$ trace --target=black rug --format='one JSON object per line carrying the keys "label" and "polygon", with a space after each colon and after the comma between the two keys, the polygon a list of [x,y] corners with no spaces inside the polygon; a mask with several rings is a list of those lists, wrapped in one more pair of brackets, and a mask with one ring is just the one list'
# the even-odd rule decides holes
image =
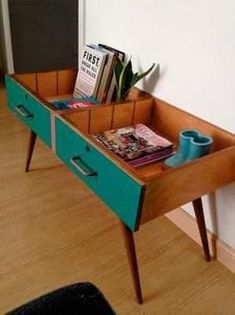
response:
{"label": "black rug", "polygon": [[114,312],[104,296],[97,287],[90,283],[77,283],[56,290],[52,292],[35,299],[30,302],[19,307],[14,310],[7,313],[6,315],[76,315],[113,315],[117,314]]}

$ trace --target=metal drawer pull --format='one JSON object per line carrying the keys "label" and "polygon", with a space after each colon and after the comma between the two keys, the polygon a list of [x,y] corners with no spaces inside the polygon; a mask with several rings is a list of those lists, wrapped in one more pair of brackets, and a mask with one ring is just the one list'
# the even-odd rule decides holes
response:
{"label": "metal drawer pull", "polygon": [[[72,157],[70,160],[71,163],[82,175],[87,176],[96,176],[97,174],[97,172],[95,171],[89,171],[85,170],[87,169],[91,169],[85,164],[87,163],[83,162],[81,158],[79,157],[81,156],[75,156],[77,157]],[[83,168],[77,163],[81,162],[79,163],[82,164],[86,169],[85,169]]]}
{"label": "metal drawer pull", "polygon": [[33,114],[26,109],[23,105],[17,105],[15,109],[16,109],[16,110],[21,116],[26,118],[33,117]]}

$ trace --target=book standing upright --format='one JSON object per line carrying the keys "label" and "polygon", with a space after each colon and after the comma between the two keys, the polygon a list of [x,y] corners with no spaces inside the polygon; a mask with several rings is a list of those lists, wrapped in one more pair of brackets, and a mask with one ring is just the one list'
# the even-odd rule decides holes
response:
{"label": "book standing upright", "polygon": [[107,57],[107,53],[97,50],[93,48],[88,45],[83,47],[81,62],[76,81],[73,96],[74,98],[82,96],[97,97],[99,86],[101,80],[102,74]]}
{"label": "book standing upright", "polygon": [[100,84],[97,95],[97,100],[102,103],[102,102],[106,102],[106,99],[110,85],[113,75],[114,68],[115,64],[115,57],[116,59],[115,53],[111,51],[99,46],[95,46],[95,48],[105,53],[107,53],[107,60],[105,64]]}
{"label": "book standing upright", "polygon": [[118,58],[119,59],[122,61],[124,61],[125,57],[125,53],[112,47],[103,44],[99,44],[98,46],[103,48],[115,54],[113,68],[112,75],[107,92],[105,96],[106,103],[108,103],[112,101],[115,94],[116,81],[114,73],[114,69]]}

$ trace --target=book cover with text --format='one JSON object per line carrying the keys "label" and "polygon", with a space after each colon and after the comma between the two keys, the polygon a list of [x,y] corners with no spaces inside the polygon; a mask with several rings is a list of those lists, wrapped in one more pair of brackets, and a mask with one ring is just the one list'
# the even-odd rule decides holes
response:
{"label": "book cover with text", "polygon": [[73,96],[74,98],[81,96],[96,97],[97,95],[102,74],[107,57],[107,53],[101,51],[93,48],[88,45],[86,45],[83,49],[81,56],[81,60],[79,69],[75,85]]}

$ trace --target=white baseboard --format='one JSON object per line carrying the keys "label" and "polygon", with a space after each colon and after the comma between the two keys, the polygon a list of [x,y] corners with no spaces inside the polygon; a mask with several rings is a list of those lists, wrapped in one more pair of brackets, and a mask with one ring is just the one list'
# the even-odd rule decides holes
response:
{"label": "white baseboard", "polygon": [[[235,250],[225,243],[217,238],[214,234],[209,231],[207,231],[208,240],[210,249],[211,256],[216,259],[220,262],[231,271],[235,274]],[[170,212],[166,214],[166,217],[172,221],[176,225],[201,246],[201,242],[197,224],[195,219],[183,210],[179,208]]]}

